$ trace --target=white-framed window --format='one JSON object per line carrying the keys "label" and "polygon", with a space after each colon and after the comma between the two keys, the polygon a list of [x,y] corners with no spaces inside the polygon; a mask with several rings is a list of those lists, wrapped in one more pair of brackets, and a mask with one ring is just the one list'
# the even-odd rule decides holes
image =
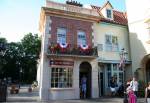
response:
{"label": "white-framed window", "polygon": [[97,44],[98,51],[103,51],[103,44]]}
{"label": "white-framed window", "polygon": [[61,27],[57,28],[57,43],[64,43],[65,45],[66,41],[66,28],[62,28]]}
{"label": "white-framed window", "polygon": [[119,64],[107,64],[106,66],[107,70],[106,68],[107,72],[106,71],[107,75],[107,83],[109,88],[110,84],[111,77],[115,77],[117,83],[119,86],[119,82],[120,84],[123,83],[123,77],[124,73],[123,75],[123,69],[121,68],[119,68]]}
{"label": "white-framed window", "polygon": [[87,44],[86,38],[86,35],[84,31],[80,30],[78,30],[77,33],[77,45],[82,45],[80,44],[85,45]]}
{"label": "white-framed window", "polygon": [[71,68],[52,68],[51,75],[51,88],[72,88],[73,78],[72,80],[73,76],[73,69]]}
{"label": "white-framed window", "polygon": [[105,47],[106,51],[119,51],[118,42],[118,37],[116,36],[110,35],[106,34],[108,35],[105,35]]}
{"label": "white-framed window", "polygon": [[110,18],[111,20],[112,16],[112,10],[108,9],[106,9],[107,18]]}

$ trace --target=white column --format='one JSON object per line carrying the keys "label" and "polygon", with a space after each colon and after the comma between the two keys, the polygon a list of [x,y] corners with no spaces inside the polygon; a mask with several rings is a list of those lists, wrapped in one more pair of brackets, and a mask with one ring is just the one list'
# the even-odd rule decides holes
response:
{"label": "white column", "polygon": [[41,69],[40,73],[41,71],[40,75],[41,73],[40,79],[40,83],[41,81],[40,86],[40,100],[43,101],[48,101],[49,99],[50,90],[49,92],[50,85],[50,72],[49,63],[49,59],[47,57],[48,39],[49,37],[48,33],[46,33],[48,27],[49,29],[49,25],[48,22],[50,19],[50,17],[46,16],[45,27],[44,25],[45,30],[42,36],[42,40],[41,55],[41,67],[40,71]]}
{"label": "white column", "polygon": [[99,97],[99,93],[98,80],[98,62],[95,60],[97,59],[93,60],[91,63],[92,69],[92,98],[98,98]]}
{"label": "white column", "polygon": [[75,90],[75,99],[79,99],[80,98],[80,94],[79,81],[79,66],[81,62],[77,61],[74,62],[73,75],[73,87]]}

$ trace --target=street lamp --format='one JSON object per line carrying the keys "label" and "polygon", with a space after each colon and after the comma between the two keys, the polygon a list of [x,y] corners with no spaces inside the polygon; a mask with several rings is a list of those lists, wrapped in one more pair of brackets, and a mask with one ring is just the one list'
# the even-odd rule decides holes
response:
{"label": "street lamp", "polygon": [[127,53],[128,54],[125,50],[126,49],[122,48],[120,53],[120,57],[121,59],[119,67],[121,67],[123,71],[123,80],[124,84],[123,82],[124,86],[124,98],[123,103],[128,103],[128,101],[126,93],[126,88],[125,75],[126,74],[125,69],[125,63],[127,58],[126,57]]}

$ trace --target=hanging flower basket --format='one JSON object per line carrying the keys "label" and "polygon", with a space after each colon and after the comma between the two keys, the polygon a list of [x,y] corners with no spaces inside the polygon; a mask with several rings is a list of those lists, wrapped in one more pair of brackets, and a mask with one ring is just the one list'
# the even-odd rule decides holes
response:
{"label": "hanging flower basket", "polygon": [[58,47],[57,44],[51,44],[49,47],[49,48],[51,52],[51,53],[55,53]]}

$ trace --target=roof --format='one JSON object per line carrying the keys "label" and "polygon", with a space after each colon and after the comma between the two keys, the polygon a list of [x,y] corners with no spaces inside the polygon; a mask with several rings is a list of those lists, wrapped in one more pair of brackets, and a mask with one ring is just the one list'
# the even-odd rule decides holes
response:
{"label": "roof", "polygon": [[113,9],[113,7],[109,1],[108,1],[100,8],[102,9],[107,6],[108,3]]}
{"label": "roof", "polygon": [[[126,14],[125,12],[121,12],[116,10],[113,10],[113,17],[114,19],[113,20],[106,18],[103,16],[104,17],[100,19],[100,21],[105,22],[117,24],[123,25],[127,25],[128,23],[127,19]],[[96,11],[101,15],[102,15],[101,11],[101,7],[96,6],[92,5],[91,4],[92,9],[98,10]]]}

